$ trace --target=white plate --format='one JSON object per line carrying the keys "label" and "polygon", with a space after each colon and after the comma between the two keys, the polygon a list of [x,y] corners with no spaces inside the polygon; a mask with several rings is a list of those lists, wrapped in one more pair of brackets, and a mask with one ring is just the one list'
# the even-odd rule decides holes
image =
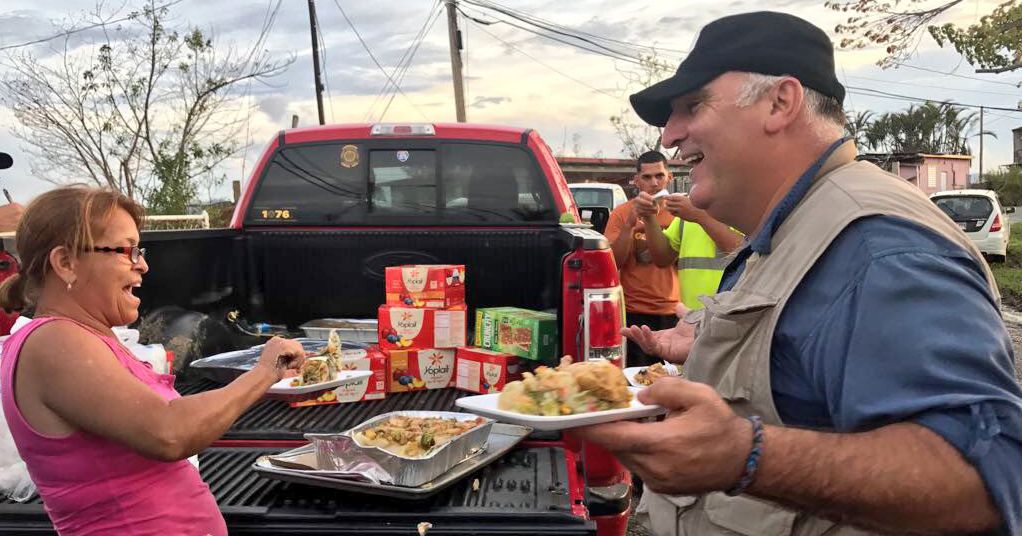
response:
{"label": "white plate", "polygon": [[[626,408],[585,413],[563,416],[541,416],[524,414],[498,409],[498,401],[499,393],[460,398],[455,401],[456,405],[470,412],[495,419],[501,422],[527,426],[546,431],[563,430],[572,428],[616,421],[642,418],[667,413],[664,407],[641,404],[633,397],[630,407]],[[634,396],[642,389],[630,387]]]}
{"label": "white plate", "polygon": [[362,379],[372,375],[374,371],[364,370],[344,370],[338,372],[337,377],[333,380],[307,385],[292,387],[289,383],[294,379],[293,377],[285,378],[276,383],[269,388],[267,394],[296,395],[309,393],[333,388],[345,383]]}
{"label": "white plate", "polygon": [[[648,385],[644,385],[637,381],[635,375],[640,371],[648,367],[644,366],[639,366],[635,367],[628,367],[622,370],[629,384],[635,387],[642,388],[648,387]],[[680,374],[670,374],[675,377],[680,376]]]}

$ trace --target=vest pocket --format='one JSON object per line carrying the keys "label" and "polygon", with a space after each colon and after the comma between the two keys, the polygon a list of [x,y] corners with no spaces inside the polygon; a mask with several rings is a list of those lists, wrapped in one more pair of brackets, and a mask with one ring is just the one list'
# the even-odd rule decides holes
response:
{"label": "vest pocket", "polygon": [[782,508],[772,503],[746,496],[730,497],[722,493],[713,493],[705,497],[705,514],[710,524],[727,530],[718,532],[722,534],[736,534],[746,536],[787,536],[791,534],[797,513]]}
{"label": "vest pocket", "polygon": [[777,299],[746,293],[727,291],[704,301],[705,312],[690,359],[686,365],[690,379],[714,386],[723,399],[733,402],[750,399],[757,371],[763,365],[760,361],[769,359],[768,353],[772,334],[765,332],[765,326],[777,303]]}
{"label": "vest pocket", "polygon": [[685,536],[681,527],[681,516],[693,507],[697,500],[697,496],[667,496],[647,490],[648,496],[644,495],[647,504],[649,520],[653,533],[659,536]]}

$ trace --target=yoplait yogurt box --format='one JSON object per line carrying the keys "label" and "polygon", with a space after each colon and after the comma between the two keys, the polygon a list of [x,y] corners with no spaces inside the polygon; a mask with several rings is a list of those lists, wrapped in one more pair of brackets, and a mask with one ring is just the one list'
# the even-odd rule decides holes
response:
{"label": "yoplait yogurt box", "polygon": [[386,304],[410,307],[448,308],[465,303],[465,265],[404,265],[387,267],[385,273]]}
{"label": "yoplait yogurt box", "polygon": [[459,389],[482,394],[497,393],[502,391],[507,382],[521,379],[523,370],[522,364],[517,356],[505,353],[474,347],[463,347],[456,350],[456,371],[455,386]]}
{"label": "yoplait yogurt box", "polygon": [[383,350],[418,348],[455,348],[466,345],[466,321],[467,309],[464,304],[448,309],[419,308],[388,305],[381,305],[378,310],[378,333],[379,345]]}
{"label": "yoplait yogurt box", "polygon": [[387,378],[389,373],[388,357],[378,346],[374,345],[366,349],[349,349],[342,352],[340,363],[340,370],[368,370],[373,372],[371,376],[344,383],[333,389],[289,398],[289,404],[291,408],[345,403],[372,400],[377,400],[385,398],[388,386]]}
{"label": "yoplait yogurt box", "polygon": [[455,358],[456,352],[455,348],[429,348],[421,349],[386,350],[389,360],[389,392],[403,392],[430,389],[440,389],[454,386]]}

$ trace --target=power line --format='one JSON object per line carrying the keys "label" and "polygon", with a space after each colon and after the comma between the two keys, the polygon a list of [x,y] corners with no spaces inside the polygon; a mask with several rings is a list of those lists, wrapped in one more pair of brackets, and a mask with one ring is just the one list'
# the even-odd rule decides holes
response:
{"label": "power line", "polygon": [[485,21],[471,15],[463,10],[459,6],[459,10],[465,17],[482,26],[486,26],[498,23],[503,23],[538,36],[586,51],[591,53],[626,62],[638,65],[643,65],[639,59],[617,52],[617,55],[598,50],[592,49],[580,44],[546,34],[540,31],[508,21],[499,19],[492,21]]}
{"label": "power line", "polygon": [[393,83],[397,89],[420,114],[428,121],[425,115],[400,87],[386,71],[376,58],[367,44],[364,40],[359,32],[342,7],[338,0],[333,1],[340,11],[343,17],[351,28],[358,40],[373,62],[385,77]]}
{"label": "power line", "polygon": [[958,74],[953,72],[945,72],[933,69],[919,67],[901,63],[897,63],[896,66],[927,72],[960,78],[985,82],[987,83],[1004,85],[1018,88],[1022,87],[1022,81],[1015,83],[1011,83]]}
{"label": "power line", "polygon": [[644,45],[598,35],[549,21],[523,11],[514,9],[489,0],[464,0],[471,4],[504,13],[521,21],[551,30],[558,29],[574,36],[579,39],[583,39],[583,36],[605,42],[619,45],[636,50],[648,50],[652,52],[659,51],[675,52],[688,55],[689,50]]}
{"label": "power line", "polygon": [[[846,75],[846,78],[848,78],[891,84],[903,85],[915,87],[921,87],[930,89],[934,86],[916,83],[897,81],[892,81],[880,79],[856,76]],[[997,92],[971,89],[946,87],[942,89],[953,91],[957,91],[977,93],[1015,97],[1017,98],[1022,97],[1022,94],[1018,93]]]}
{"label": "power line", "polygon": [[[407,48],[392,72],[392,76],[398,85],[402,83],[410,68],[414,59],[415,55],[443,11],[442,3],[438,0],[427,16],[420,29]],[[367,113],[367,121],[371,116],[372,110],[376,108],[376,104],[381,98],[387,100],[383,110],[380,115],[380,122],[384,118],[397,94],[396,85],[392,89],[389,81],[384,84]]]}
{"label": "power line", "polygon": [[[38,44],[62,37],[70,36],[70,35],[95,28],[126,21],[131,19],[137,16],[137,12],[133,12],[127,16],[118,19],[96,23],[84,27],[69,30],[44,38],[22,43],[0,47],[0,51],[4,51]],[[154,8],[160,10],[183,2],[185,0],[175,0]]]}
{"label": "power line", "polygon": [[539,64],[570,80],[582,85],[598,93],[600,93],[620,101],[620,97],[590,85],[587,83],[564,73],[558,69],[547,64],[541,61],[514,45],[504,40],[490,32],[480,25],[479,29],[494,39],[502,43]]}
{"label": "power line", "polygon": [[852,90],[853,93],[865,96],[869,96],[891,98],[901,100],[920,102],[930,102],[938,104],[946,104],[964,108],[984,108],[988,110],[994,110],[1019,113],[1022,109],[963,103],[959,103],[954,101],[917,97],[887,92],[868,88],[864,88],[853,86],[846,86],[846,89]]}

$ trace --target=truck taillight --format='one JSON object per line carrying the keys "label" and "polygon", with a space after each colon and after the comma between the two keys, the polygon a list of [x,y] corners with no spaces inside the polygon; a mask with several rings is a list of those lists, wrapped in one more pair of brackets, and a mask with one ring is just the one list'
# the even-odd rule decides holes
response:
{"label": "truck taillight", "polygon": [[1002,226],[1001,219],[999,213],[996,213],[993,221],[990,228],[990,232],[996,232],[1001,230]]}
{"label": "truck taillight", "polygon": [[590,289],[585,291],[584,316],[584,356],[585,360],[604,359],[611,360],[617,365],[623,368],[625,355],[625,339],[620,333],[625,324],[623,290],[619,287],[604,289]]}
{"label": "truck taillight", "polygon": [[435,135],[435,127],[431,124],[390,124],[382,123],[371,126],[371,136],[431,136]]}

